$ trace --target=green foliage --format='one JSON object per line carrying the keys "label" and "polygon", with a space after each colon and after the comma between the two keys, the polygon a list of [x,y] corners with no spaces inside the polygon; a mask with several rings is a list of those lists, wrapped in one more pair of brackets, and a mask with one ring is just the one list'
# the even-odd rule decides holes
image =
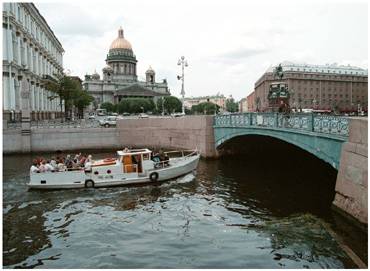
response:
{"label": "green foliage", "polygon": [[182,105],[181,101],[177,98],[173,96],[168,96],[160,98],[157,101],[157,110],[160,114],[163,110],[162,105],[163,103],[164,107],[165,113],[170,114],[176,112],[181,112],[182,110]]}
{"label": "green foliage", "polygon": [[115,105],[109,102],[105,102],[101,104],[100,108],[102,109],[106,109],[107,112],[115,112],[116,110],[116,109]]}
{"label": "green foliage", "polygon": [[80,84],[75,80],[63,74],[64,75],[53,75],[58,79],[55,81],[50,81],[46,84],[46,88],[54,92],[61,98],[60,103],[60,107],[62,112],[62,100],[64,100],[65,108],[65,112],[68,113],[73,105],[77,107],[81,112],[86,107],[93,101],[93,97],[86,92],[87,91],[82,90]]}
{"label": "green foliage", "polygon": [[85,91],[81,89],[77,89],[74,93],[74,95],[73,102],[74,106],[78,108],[79,112],[83,112],[84,109],[89,106],[94,99],[94,98]]}
{"label": "green foliage", "polygon": [[235,102],[233,98],[229,99],[227,99],[225,104],[226,110],[227,111],[233,113],[233,112],[237,112],[239,111],[239,107],[238,103]]}
{"label": "green foliage", "polygon": [[116,110],[120,113],[138,113],[152,111],[155,109],[155,105],[153,100],[152,99],[144,98],[125,98],[118,104]]}
{"label": "green foliage", "polygon": [[219,106],[213,103],[209,102],[204,102],[197,105],[193,105],[191,111],[195,114],[215,114],[219,112]]}

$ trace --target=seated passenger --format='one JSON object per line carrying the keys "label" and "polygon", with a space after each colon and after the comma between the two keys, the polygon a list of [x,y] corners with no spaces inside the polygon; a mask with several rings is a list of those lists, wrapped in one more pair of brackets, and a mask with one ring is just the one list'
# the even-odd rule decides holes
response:
{"label": "seated passenger", "polygon": [[54,167],[51,165],[49,159],[47,162],[46,160],[45,167],[45,171],[48,172],[53,172],[54,171]]}
{"label": "seated passenger", "polygon": [[85,156],[81,156],[80,160],[79,161],[79,165],[82,167],[86,166],[85,165],[85,163],[87,159]]}
{"label": "seated passenger", "polygon": [[57,162],[55,158],[53,156],[50,161],[50,165],[55,169],[57,168]]}
{"label": "seated passenger", "polygon": [[91,161],[87,159],[87,163],[86,161],[84,166],[85,170],[86,171],[91,171],[92,162]]}
{"label": "seated passenger", "polygon": [[30,169],[30,174],[33,173],[38,173],[40,172],[38,166],[38,164],[36,160],[34,160],[32,165]]}
{"label": "seated passenger", "polygon": [[169,157],[166,153],[164,156],[164,166],[169,166]]}
{"label": "seated passenger", "polygon": [[39,171],[42,172],[46,172],[47,170],[46,165],[46,161],[44,160],[43,159],[39,167]]}
{"label": "seated passenger", "polygon": [[66,166],[62,163],[58,163],[57,168],[58,171],[65,171],[66,170]]}

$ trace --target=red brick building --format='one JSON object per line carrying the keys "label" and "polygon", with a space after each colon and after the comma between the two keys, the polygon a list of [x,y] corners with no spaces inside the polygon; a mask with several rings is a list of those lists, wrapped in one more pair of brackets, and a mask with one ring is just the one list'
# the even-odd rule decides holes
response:
{"label": "red brick building", "polygon": [[252,93],[247,96],[248,112],[252,112],[256,111],[255,100],[255,92],[253,91]]}

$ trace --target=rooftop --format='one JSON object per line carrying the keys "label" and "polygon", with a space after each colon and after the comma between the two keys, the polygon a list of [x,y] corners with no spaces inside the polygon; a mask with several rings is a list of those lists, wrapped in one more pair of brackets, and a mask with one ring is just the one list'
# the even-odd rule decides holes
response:
{"label": "rooftop", "polygon": [[[347,75],[368,75],[368,70],[359,67],[348,65],[339,65],[336,63],[331,64],[319,65],[303,63],[297,63],[286,61],[280,63],[284,71],[293,71],[322,73],[340,74]],[[266,70],[267,74],[272,72],[276,66],[271,66]]]}

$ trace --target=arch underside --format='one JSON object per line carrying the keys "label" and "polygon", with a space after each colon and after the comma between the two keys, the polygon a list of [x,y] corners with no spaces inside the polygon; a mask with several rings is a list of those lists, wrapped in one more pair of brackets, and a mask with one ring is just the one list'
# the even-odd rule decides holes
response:
{"label": "arch underside", "polygon": [[287,142],[300,148],[314,155],[320,159],[328,163],[337,170],[339,167],[340,158],[343,141],[317,135],[297,133],[286,131],[280,131],[267,129],[231,128],[215,128],[215,140],[216,148],[220,148],[228,141],[236,137],[250,135],[258,135],[272,137]]}

